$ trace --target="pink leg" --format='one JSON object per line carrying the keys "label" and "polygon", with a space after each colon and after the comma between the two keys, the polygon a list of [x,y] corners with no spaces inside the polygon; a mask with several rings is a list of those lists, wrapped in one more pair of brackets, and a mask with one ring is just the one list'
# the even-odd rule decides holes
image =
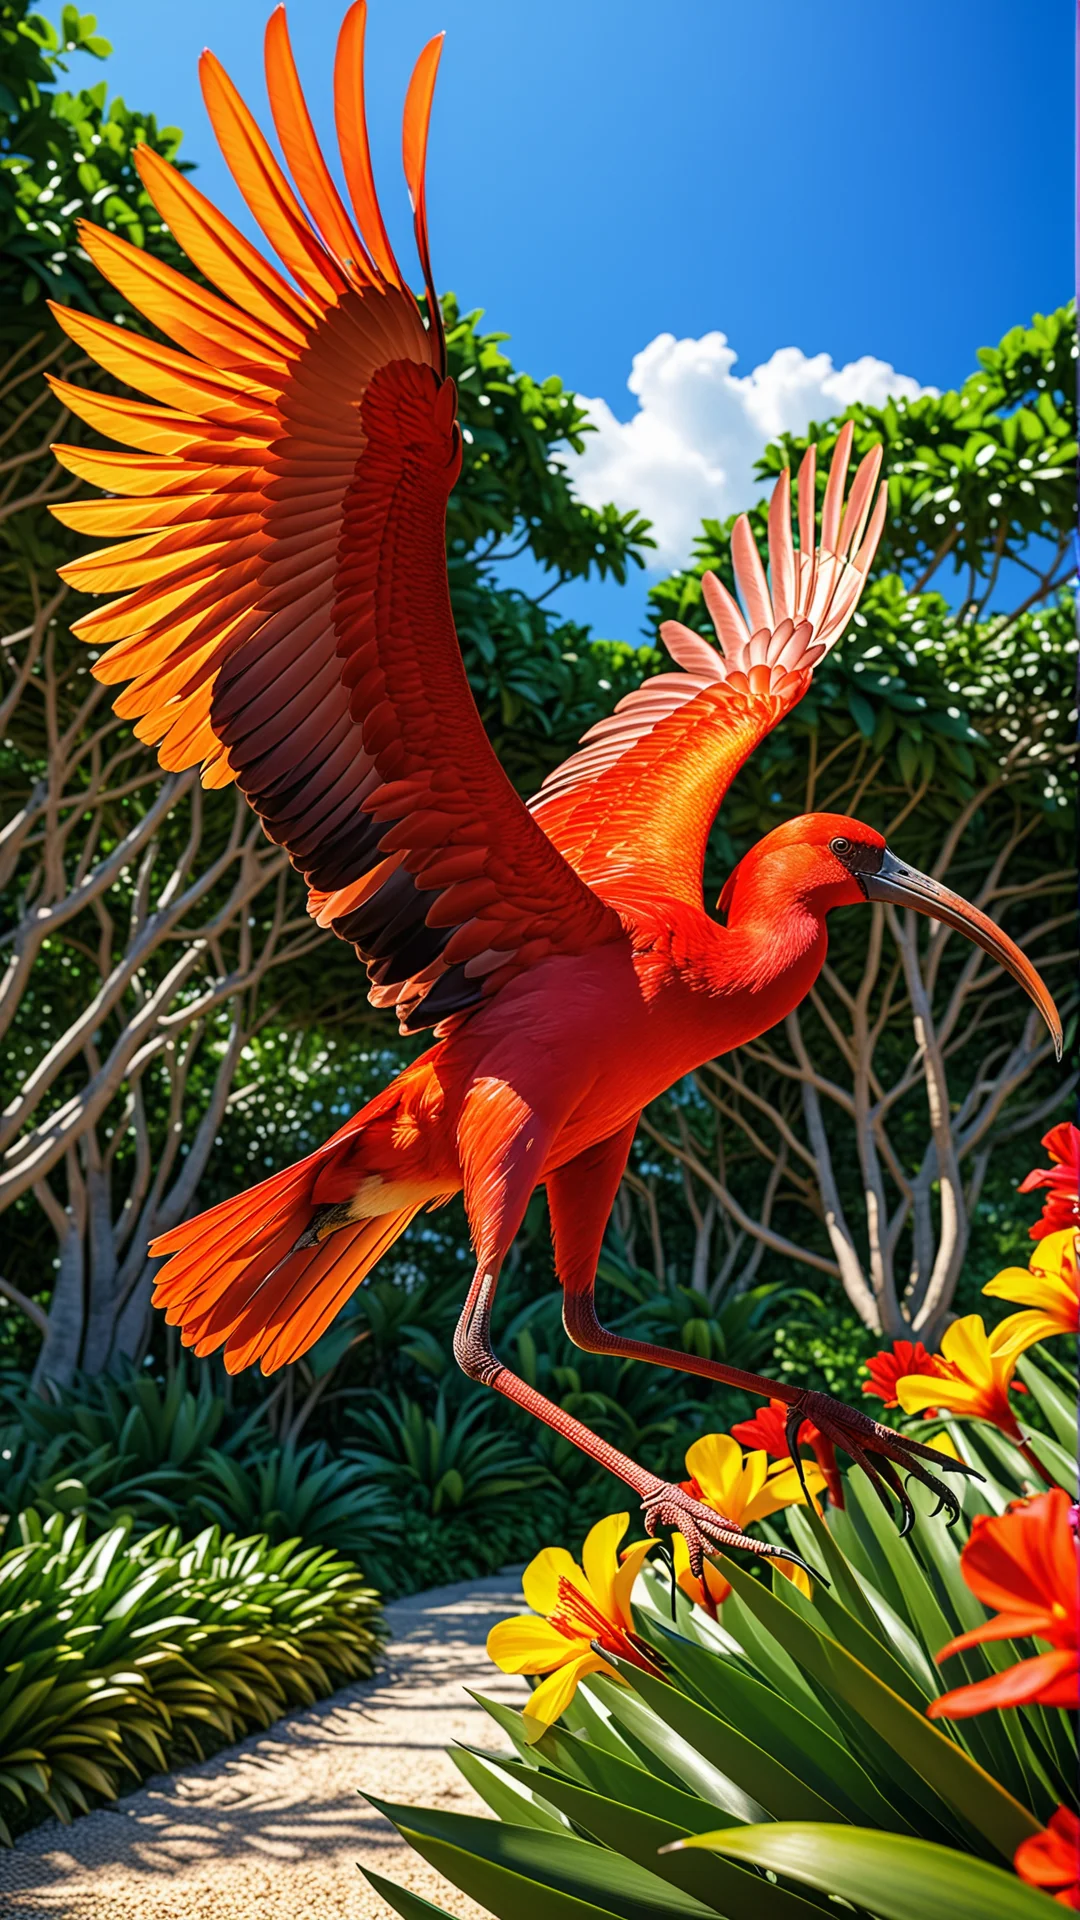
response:
{"label": "pink leg", "polygon": [[454,1358],[468,1377],[494,1389],[557,1432],[633,1489],[641,1500],[646,1529],[651,1535],[661,1526],[677,1528],[686,1540],[692,1569],[700,1574],[703,1554],[736,1546],[766,1557],[797,1559],[793,1554],[746,1535],[674,1485],[647,1471],[504,1367],[490,1343],[490,1316],[500,1268],[535,1186],[550,1134],[534,1113],[507,1102],[503,1111],[478,1103],[459,1130],[466,1199],[479,1262],[454,1338]]}
{"label": "pink leg", "polygon": [[491,1347],[489,1321],[498,1275],[495,1266],[478,1267],[456,1331],[453,1350],[458,1364],[470,1378],[494,1389],[554,1430],[634,1490],[641,1501],[646,1532],[653,1535],[660,1526],[680,1530],[687,1544],[692,1572],[700,1576],[703,1554],[738,1547],[761,1555],[803,1562],[796,1555],[747,1535],[672,1484],[647,1471],[507,1369]]}
{"label": "pink leg", "polygon": [[920,1464],[927,1459],[942,1471],[973,1472],[967,1467],[822,1393],[797,1388],[745,1370],[625,1336],[602,1325],[595,1311],[595,1277],[602,1241],[633,1136],[636,1120],[618,1135],[591,1148],[548,1177],[547,1186],[558,1272],[564,1288],[563,1319],[569,1337],[581,1350],[646,1361],[784,1402],[790,1410],[786,1426],[787,1445],[802,1476],[797,1437],[804,1421],[810,1418],[826,1438],[843,1448],[865,1472],[889,1511],[889,1491],[901,1507],[904,1534],[912,1528],[916,1516],[896,1466],[929,1486],[952,1521],[959,1517],[959,1505],[951,1488]]}

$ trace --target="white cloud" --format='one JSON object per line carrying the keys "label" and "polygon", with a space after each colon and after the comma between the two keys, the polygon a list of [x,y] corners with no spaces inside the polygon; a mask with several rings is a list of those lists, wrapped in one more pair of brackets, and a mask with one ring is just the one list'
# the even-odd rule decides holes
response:
{"label": "white cloud", "polygon": [[634,357],[628,388],[638,398],[638,411],[626,424],[618,421],[603,398],[583,401],[598,431],[586,437],[586,452],[568,461],[575,486],[584,502],[598,507],[611,500],[621,508],[637,508],[652,521],[657,550],[651,565],[662,570],[686,563],[702,517],[723,518],[750,505],[763,490],[753,477],[753,466],[767,442],[783,431],[802,433],[812,419],[824,420],[858,400],[880,406],[888,395],[914,397],[931,390],[870,355],[837,369],[826,352],[807,357],[798,347],[782,348],[744,377],[731,373],[737,357],[723,332],[713,332],[696,341],[662,333]]}

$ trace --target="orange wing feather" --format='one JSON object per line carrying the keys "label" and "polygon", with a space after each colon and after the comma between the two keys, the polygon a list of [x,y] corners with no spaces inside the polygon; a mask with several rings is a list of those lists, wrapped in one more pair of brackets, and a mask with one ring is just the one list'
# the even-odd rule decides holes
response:
{"label": "orange wing feather", "polygon": [[143,146],[135,157],[150,196],[213,292],[89,226],[82,241],[102,271],[175,346],[59,308],[58,321],[98,364],[148,398],[120,399],[53,383],[70,410],[131,453],[57,448],[70,470],[122,497],[60,508],[67,525],[126,544],[105,546],[62,570],[76,589],[124,596],[81,619],[74,631],[103,651],[93,670],[104,682],[127,682],[116,706],[171,770],[201,763],[207,785],[235,780],[308,881],[312,911],[367,959],[375,1003],[393,1006],[410,1029],[452,1018],[537,959],[621,937],[623,924],[573,870],[517,798],[483,734],[454,633],[445,568],[445,505],[460,464],[460,439],[427,249],[423,173],[439,40],[422,52],[407,96],[403,150],[430,310],[426,324],[395,263],[374,191],[362,104],[363,5],[353,6],[343,26],[335,77],[345,170],[359,232],[333,184],[306,110],[280,9],[267,27],[267,79],[275,125],[304,205],[222,67],[209,53],[200,64],[205,96],[220,145],[248,205],[290,278],[278,271],[183,177]]}
{"label": "orange wing feather", "polygon": [[808,688],[814,665],[837,643],[855,610],[883,527],[887,499],[883,486],[870,512],[882,454],[877,447],[859,465],[845,509],[842,501],[853,432],[848,422],[839,438],[824,498],[820,547],[814,548],[816,454],[810,449],[800,468],[798,491],[800,549],[793,549],[788,473],[778,479],[769,510],[769,574],[767,578],[745,515],[732,530],[733,562],[746,616],[714,574],[704,575],[703,595],[715,628],[720,651],[679,622],[665,622],[660,633],[682,673],[658,675],[620,702],[614,714],[591,728],[578,752],[551,774],[530,807],[554,843],[600,897],[633,914],[672,899],[700,909],[706,841],[717,809],[741,765]]}

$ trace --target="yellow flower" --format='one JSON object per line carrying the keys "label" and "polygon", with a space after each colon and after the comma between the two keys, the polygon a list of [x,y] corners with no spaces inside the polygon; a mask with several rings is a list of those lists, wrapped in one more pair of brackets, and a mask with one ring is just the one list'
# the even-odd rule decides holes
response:
{"label": "yellow flower", "polygon": [[907,1414],[918,1412],[929,1406],[962,1416],[980,1418],[997,1426],[1018,1444],[1023,1438],[1007,1396],[1020,1354],[1043,1335],[1029,1323],[1042,1316],[1022,1313],[1010,1316],[987,1334],[981,1315],[970,1315],[955,1321],[947,1330],[940,1346],[947,1370],[936,1376],[907,1375],[895,1384],[899,1404]]}
{"label": "yellow flower", "polygon": [[[693,1495],[741,1529],[790,1505],[806,1502],[795,1466],[788,1460],[770,1461],[766,1451],[752,1451],[745,1456],[737,1441],[727,1434],[710,1434],[694,1442],[686,1454],[686,1466]],[[804,1462],[804,1475],[811,1494],[817,1495],[825,1485],[825,1476],[817,1465]]]}
{"label": "yellow flower", "polygon": [[[695,1441],[686,1454],[687,1479],[683,1488],[737,1527],[743,1528],[792,1504],[806,1503],[797,1471],[789,1459],[771,1461],[763,1449],[744,1453],[738,1442],[728,1434],[712,1434]],[[715,1619],[718,1606],[726,1599],[732,1588],[722,1574],[706,1559],[700,1579],[691,1572],[687,1545],[678,1533],[673,1540],[675,1578],[683,1593]],[[812,1588],[806,1572],[790,1563],[777,1560],[776,1565],[809,1597]],[[817,1495],[827,1483],[820,1466],[804,1463],[804,1472],[811,1495]]]}
{"label": "yellow flower", "polygon": [[534,1743],[557,1720],[572,1699],[580,1679],[597,1670],[619,1677],[598,1648],[615,1654],[653,1674],[660,1672],[633,1630],[629,1598],[642,1563],[655,1544],[651,1539],[635,1542],[619,1556],[618,1547],[629,1525],[628,1513],[610,1515],[593,1526],[584,1543],[581,1567],[563,1547],[544,1548],[526,1568],[522,1581],[525,1598],[533,1612],[499,1622],[489,1631],[487,1654],[504,1673],[548,1676],[532,1692],[524,1714],[527,1738]]}
{"label": "yellow flower", "polygon": [[[685,1595],[714,1619],[718,1617],[718,1609],[731,1592],[731,1585],[709,1559],[705,1558],[701,1579],[694,1576],[690,1569],[689,1552],[683,1535],[676,1533],[673,1539],[674,1562],[676,1582]],[[808,1598],[812,1598],[812,1585],[810,1577],[804,1568],[788,1561],[777,1559],[772,1565],[784,1575]]]}
{"label": "yellow flower", "polygon": [[698,1578],[691,1572],[688,1546],[681,1533],[676,1532],[672,1542],[676,1583],[684,1594],[696,1605],[716,1620],[718,1608],[732,1591],[730,1582],[726,1580],[717,1567],[707,1558],[703,1562],[702,1576]]}
{"label": "yellow flower", "polygon": [[1019,1330],[1018,1322],[1032,1329],[1032,1342],[1058,1334],[1076,1334],[1080,1329],[1080,1278],[1078,1274],[1075,1229],[1070,1227],[1047,1235],[1036,1244],[1028,1269],[1008,1268],[994,1277],[982,1290],[986,1295],[1011,1301],[1029,1309],[1027,1313],[1010,1316],[1010,1323]]}

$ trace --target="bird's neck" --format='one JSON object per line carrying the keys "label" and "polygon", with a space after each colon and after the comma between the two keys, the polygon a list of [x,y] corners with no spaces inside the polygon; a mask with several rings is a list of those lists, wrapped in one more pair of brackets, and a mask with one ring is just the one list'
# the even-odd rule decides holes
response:
{"label": "bird's neck", "polygon": [[699,984],[715,1013],[715,1023],[726,1047],[742,1044],[782,1021],[803,999],[816,980],[826,957],[828,941],[824,916],[797,897],[782,899],[773,894],[767,899],[746,898],[724,928],[712,925]]}

